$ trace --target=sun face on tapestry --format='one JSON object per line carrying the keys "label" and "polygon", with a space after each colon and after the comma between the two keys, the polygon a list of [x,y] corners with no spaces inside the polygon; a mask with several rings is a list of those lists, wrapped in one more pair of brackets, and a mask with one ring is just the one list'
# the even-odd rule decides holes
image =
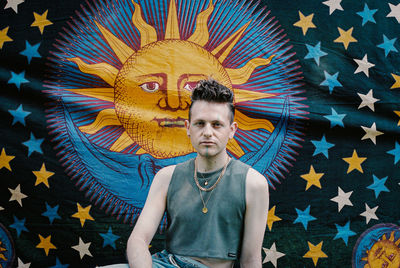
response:
{"label": "sun face on tapestry", "polygon": [[[51,79],[47,82],[48,92],[55,100],[48,114],[50,127],[60,150],[61,160],[73,177],[77,177],[81,189],[87,189],[94,199],[111,208],[119,205],[120,213],[126,213],[125,218],[130,218],[144,202],[152,178],[159,168],[193,157],[194,150],[184,128],[184,122],[188,117],[191,91],[200,80],[211,77],[234,91],[236,110],[235,119],[239,124],[237,135],[228,144],[228,151],[232,156],[258,166],[264,159],[273,157],[263,170],[272,186],[292,158],[291,154],[299,139],[294,121],[302,116],[300,98],[296,97],[299,77],[288,50],[275,22],[267,19],[264,11],[244,2],[238,6],[226,1],[162,1],[155,4],[150,1],[135,2],[116,0],[109,4],[97,2],[69,25],[71,29],[61,33],[62,39],[55,45],[59,51],[53,53]],[[235,21],[228,16],[230,12],[241,12]],[[125,188],[117,185],[126,182]]]}

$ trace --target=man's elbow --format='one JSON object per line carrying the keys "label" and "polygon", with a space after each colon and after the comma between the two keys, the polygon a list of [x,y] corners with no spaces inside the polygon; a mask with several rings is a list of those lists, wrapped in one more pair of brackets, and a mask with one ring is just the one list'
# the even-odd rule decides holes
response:
{"label": "man's elbow", "polygon": [[243,268],[261,268],[262,266],[261,258],[261,254],[257,255],[254,255],[246,257],[242,257],[240,260],[240,267]]}

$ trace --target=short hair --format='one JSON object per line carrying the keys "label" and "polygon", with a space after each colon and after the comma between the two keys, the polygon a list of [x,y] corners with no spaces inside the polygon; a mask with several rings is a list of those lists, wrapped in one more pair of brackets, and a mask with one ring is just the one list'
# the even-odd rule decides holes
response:
{"label": "short hair", "polygon": [[191,103],[189,109],[189,122],[191,119],[191,111],[192,107],[195,102],[200,100],[208,102],[222,103],[226,103],[229,109],[230,113],[230,123],[232,123],[234,119],[235,109],[233,102],[234,98],[234,94],[233,94],[232,90],[212,79],[208,79],[206,80],[201,80],[193,90],[191,97]]}

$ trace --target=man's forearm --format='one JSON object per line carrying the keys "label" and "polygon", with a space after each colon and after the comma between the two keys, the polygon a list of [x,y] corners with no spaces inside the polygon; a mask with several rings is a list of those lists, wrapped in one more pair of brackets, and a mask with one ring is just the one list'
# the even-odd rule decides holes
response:
{"label": "man's forearm", "polygon": [[152,266],[152,260],[150,252],[148,248],[148,245],[142,240],[134,238],[129,238],[127,246],[127,256],[130,268],[151,268]]}

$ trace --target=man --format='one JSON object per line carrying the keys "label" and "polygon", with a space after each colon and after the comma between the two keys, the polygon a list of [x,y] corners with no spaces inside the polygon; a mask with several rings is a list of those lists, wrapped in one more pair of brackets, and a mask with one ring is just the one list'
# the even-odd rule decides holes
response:
{"label": "man", "polygon": [[[168,166],[160,170],[155,176],[142,212],[128,240],[127,253],[130,267],[211,267],[219,268],[232,267],[236,259],[240,260],[241,267],[261,267],[261,257],[262,243],[267,220],[269,198],[267,181],[262,175],[244,163],[230,158],[226,150],[227,142],[234,137],[238,125],[234,120],[233,91],[213,80],[204,80],[199,83],[192,93],[192,101],[189,111],[189,120],[185,121],[186,131],[197,154],[196,158],[174,166]],[[163,216],[167,210],[168,224],[166,232],[166,250],[151,256],[148,248]]]}

